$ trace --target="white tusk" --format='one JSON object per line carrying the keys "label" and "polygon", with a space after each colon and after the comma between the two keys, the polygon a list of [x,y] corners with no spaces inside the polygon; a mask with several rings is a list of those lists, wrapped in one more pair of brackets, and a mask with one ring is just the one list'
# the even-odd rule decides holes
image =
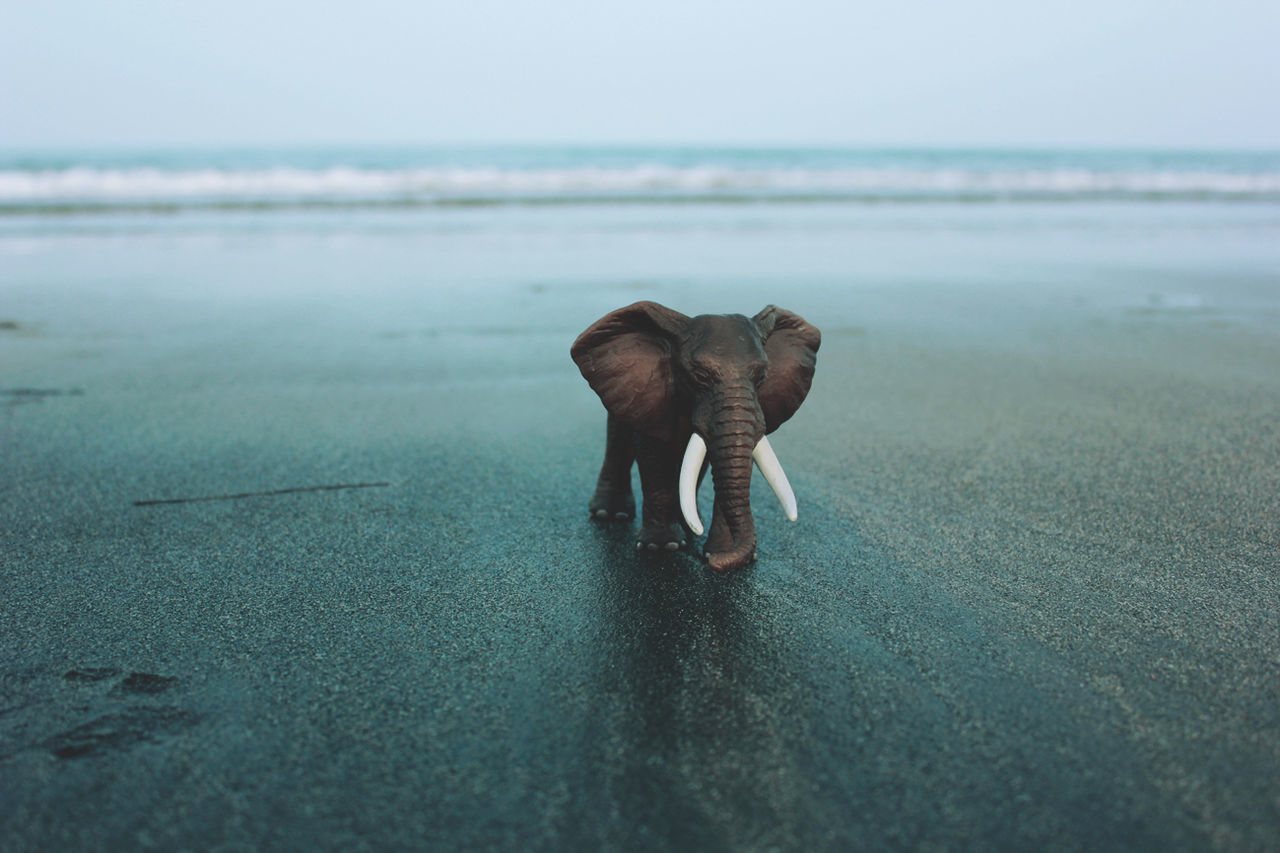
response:
{"label": "white tusk", "polygon": [[701,436],[694,432],[689,439],[679,476],[679,485],[678,489],[680,506],[684,519],[694,533],[700,536],[703,532],[703,526],[699,518],[696,499],[697,480],[707,453],[707,446]]}
{"label": "white tusk", "polygon": [[753,458],[766,480],[777,496],[788,520],[793,522],[798,519],[797,504],[794,493],[776,455],[773,451],[767,439],[762,437],[753,452]]}

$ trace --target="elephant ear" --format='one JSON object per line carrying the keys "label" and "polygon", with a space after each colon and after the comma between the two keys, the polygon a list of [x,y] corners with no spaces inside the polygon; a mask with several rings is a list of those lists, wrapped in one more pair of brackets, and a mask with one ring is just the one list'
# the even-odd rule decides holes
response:
{"label": "elephant ear", "polygon": [[571,355],[583,375],[611,414],[626,423],[648,431],[663,431],[673,417],[676,389],[671,356],[675,337],[688,321],[686,315],[652,302],[638,302],[604,316],[581,334],[571,348]]}
{"label": "elephant ear", "polygon": [[821,334],[817,328],[807,323],[798,315],[772,305],[767,307],[753,318],[762,335],[769,365],[765,380],[759,388],[758,397],[766,422],[766,432],[772,432],[795,413],[809,392],[816,363],[816,355],[821,342]]}

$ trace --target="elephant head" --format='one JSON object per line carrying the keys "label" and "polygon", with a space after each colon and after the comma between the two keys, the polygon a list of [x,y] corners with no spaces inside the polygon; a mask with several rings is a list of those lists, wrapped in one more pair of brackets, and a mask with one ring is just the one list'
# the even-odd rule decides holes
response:
{"label": "elephant head", "polygon": [[[612,419],[634,431],[643,482],[646,462],[641,438],[666,451],[665,461],[675,460],[669,481],[656,474],[649,479],[675,486],[685,523],[695,533],[702,533],[694,492],[707,458],[715,489],[714,513],[705,549],[713,569],[738,568],[754,558],[756,537],[749,499],[753,458],[779,497],[789,518],[795,519],[795,498],[765,437],[793,415],[809,392],[821,337],[819,331],[795,314],[770,305],[756,315],[702,315],[691,318],[653,302],[640,302],[608,314],[581,334],[570,353],[591,386],[600,396]],[[650,500],[671,502],[647,483],[644,487],[646,524],[650,521]]]}

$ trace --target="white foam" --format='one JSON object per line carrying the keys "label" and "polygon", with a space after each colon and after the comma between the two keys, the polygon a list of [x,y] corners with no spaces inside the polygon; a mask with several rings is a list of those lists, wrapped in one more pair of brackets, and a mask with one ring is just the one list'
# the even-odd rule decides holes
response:
{"label": "white foam", "polygon": [[185,203],[203,201],[283,202],[299,200],[439,200],[475,198],[565,198],[638,195],[680,198],[725,195],[904,196],[993,196],[1067,198],[1096,195],[1125,197],[1234,196],[1280,196],[1280,172],[1178,171],[1007,170],[870,168],[850,169],[754,169],[707,166],[685,167],[643,165],[623,168],[590,167],[554,169],[437,168],[383,170],[339,167],[312,170],[295,168],[166,170],[153,168],[116,169],[86,168],[0,171],[0,203]]}

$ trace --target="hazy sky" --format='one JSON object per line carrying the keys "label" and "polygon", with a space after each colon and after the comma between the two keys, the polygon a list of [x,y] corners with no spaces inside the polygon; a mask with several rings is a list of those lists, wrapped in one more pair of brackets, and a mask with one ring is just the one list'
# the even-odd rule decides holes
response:
{"label": "hazy sky", "polygon": [[814,143],[936,145],[1126,145],[1280,147],[1280,3],[1275,0],[1018,0],[860,3],[849,0],[646,0],[626,3],[607,0],[363,0],[338,4],[319,0],[223,0],[214,4],[167,0],[0,0],[0,146],[519,142]]}

